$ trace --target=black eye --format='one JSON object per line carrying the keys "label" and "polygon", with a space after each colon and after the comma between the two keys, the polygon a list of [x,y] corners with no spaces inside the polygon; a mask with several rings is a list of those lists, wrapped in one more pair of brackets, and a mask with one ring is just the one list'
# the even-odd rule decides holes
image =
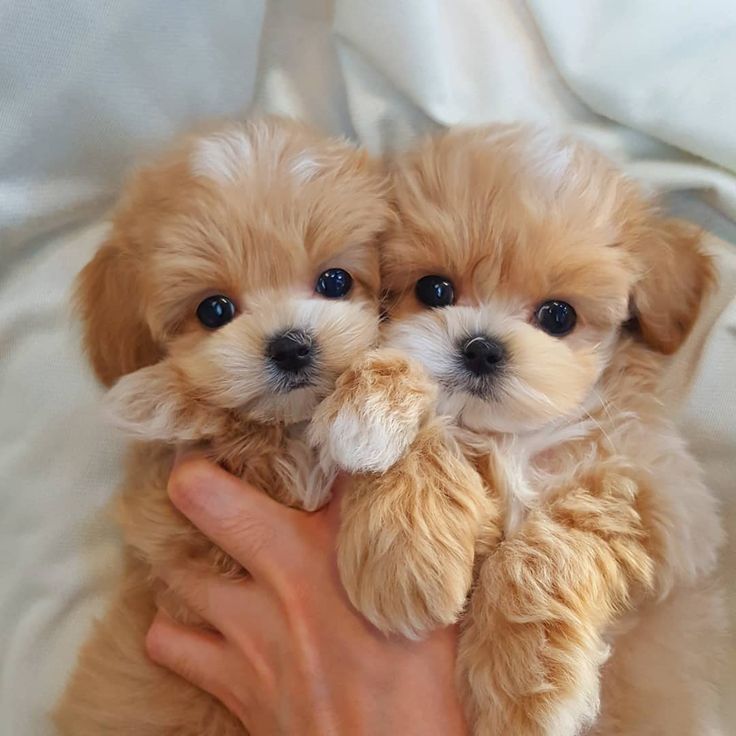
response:
{"label": "black eye", "polygon": [[197,318],[206,328],[215,329],[223,326],[234,318],[236,309],[234,304],[228,297],[221,295],[214,295],[206,298],[200,303],[196,311]]}
{"label": "black eye", "polygon": [[553,336],[562,336],[571,332],[575,326],[577,320],[577,316],[573,307],[569,304],[565,302],[556,300],[551,300],[542,304],[538,309],[536,313],[536,318],[539,325],[544,331]]}
{"label": "black eye", "polygon": [[325,270],[318,278],[315,288],[316,292],[330,299],[340,298],[348,294],[352,286],[353,281],[351,276],[347,271],[337,268]]}
{"label": "black eye", "polygon": [[418,300],[429,307],[444,307],[453,304],[455,298],[453,285],[449,280],[442,276],[434,275],[428,275],[416,281],[415,292]]}

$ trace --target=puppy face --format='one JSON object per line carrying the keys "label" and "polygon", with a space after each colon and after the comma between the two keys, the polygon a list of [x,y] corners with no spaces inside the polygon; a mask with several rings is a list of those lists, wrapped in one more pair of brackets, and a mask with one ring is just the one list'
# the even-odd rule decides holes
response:
{"label": "puppy face", "polygon": [[388,207],[383,194],[383,178],[363,153],[340,141],[325,141],[294,123],[267,119],[186,139],[159,163],[138,173],[117,213],[109,239],[79,277],[78,300],[86,326],[86,345],[93,364],[103,383],[117,383],[111,395],[116,411],[130,431],[154,439],[194,439],[215,430],[224,415],[266,422],[294,423],[307,418],[355,356],[376,342],[379,268],[376,239],[387,223]]}
{"label": "puppy face", "polygon": [[581,414],[595,395],[597,382],[622,342],[622,325],[635,317],[641,338],[653,351],[674,352],[693,323],[711,274],[708,260],[698,249],[698,234],[680,223],[661,219],[626,180],[600,155],[578,144],[520,126],[498,126],[480,130],[457,131],[427,142],[395,163],[394,194],[400,220],[384,248],[383,276],[388,302],[387,342],[420,360],[441,386],[440,410],[477,431],[519,432],[535,430],[563,418]]}

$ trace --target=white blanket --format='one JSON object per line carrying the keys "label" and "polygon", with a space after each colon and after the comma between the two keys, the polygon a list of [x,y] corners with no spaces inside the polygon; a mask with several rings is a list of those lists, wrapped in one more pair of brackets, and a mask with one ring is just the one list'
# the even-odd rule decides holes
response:
{"label": "white blanket", "polygon": [[[123,173],[135,160],[196,121],[213,117],[244,117],[251,107],[304,117],[326,130],[355,136],[376,152],[400,148],[415,135],[451,124],[527,118],[554,123],[592,140],[652,187],[670,192],[672,208],[736,243],[736,4],[731,0],[649,0],[637,3],[618,0],[293,0],[219,0],[213,4],[190,0],[60,0],[53,2],[0,1],[0,735],[40,736],[52,733],[46,714],[62,685],[93,615],[101,610],[115,572],[119,542],[103,511],[119,476],[121,439],[104,425],[98,409],[99,392],[80,358],[76,328],[67,311],[68,286],[104,233],[104,213],[118,191]],[[687,352],[676,361],[673,386],[696,364],[694,389],[683,409],[683,425],[722,500],[730,533],[736,533],[736,506],[733,491],[736,468],[736,249],[721,244],[722,285]],[[723,573],[733,579],[736,550],[729,547]],[[736,706],[730,703],[730,733],[736,730]],[[736,659],[727,691],[736,688]],[[701,361],[697,349],[709,334]]]}

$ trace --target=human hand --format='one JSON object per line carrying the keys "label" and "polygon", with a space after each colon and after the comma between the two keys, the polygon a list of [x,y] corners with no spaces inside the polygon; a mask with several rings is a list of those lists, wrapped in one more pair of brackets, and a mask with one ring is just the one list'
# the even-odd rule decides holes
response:
{"label": "human hand", "polygon": [[[191,569],[161,570],[161,575],[217,633],[183,626],[159,613],[147,635],[146,646],[150,657],[216,697],[240,719],[252,736],[329,736],[466,734],[466,730],[454,684],[456,633],[453,627],[436,631],[421,642],[383,636],[351,607],[339,582],[335,559],[335,543],[339,520],[339,504],[335,499],[326,509],[310,514],[281,506],[261,492],[202,459],[188,459],[177,465],[169,481],[169,494],[176,507],[217,544],[250,571],[252,579],[233,581]],[[344,482],[340,481],[334,492],[338,499]]]}

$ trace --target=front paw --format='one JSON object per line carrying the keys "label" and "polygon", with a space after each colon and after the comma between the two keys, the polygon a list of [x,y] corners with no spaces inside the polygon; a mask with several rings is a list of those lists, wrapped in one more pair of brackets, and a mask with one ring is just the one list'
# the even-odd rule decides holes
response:
{"label": "front paw", "polygon": [[464,549],[445,559],[443,552],[428,544],[428,540],[416,539],[412,530],[402,530],[392,536],[386,532],[374,545],[342,533],[338,551],[338,564],[343,585],[353,606],[378,629],[386,633],[396,633],[411,639],[418,639],[429,631],[455,623],[462,613],[471,581],[472,557]]}
{"label": "front paw", "polygon": [[458,663],[469,719],[477,736],[512,734],[519,736],[579,736],[597,717],[600,695],[600,671],[610,652],[594,622],[594,591],[577,592],[575,576],[584,579],[585,548],[577,550],[578,557],[555,557],[564,546],[554,535],[554,528],[540,526],[531,539],[509,539],[480,565],[461,633]]}
{"label": "front paw", "polygon": [[437,389],[421,368],[394,351],[376,350],[339,378],[334,392],[320,404],[310,425],[309,433],[310,443],[319,449],[323,462],[331,462],[351,473],[383,473],[393,466],[406,452],[414,440],[435,399]]}
{"label": "front paw", "polygon": [[493,514],[480,478],[455,448],[446,446],[439,422],[423,427],[407,456],[382,476],[361,475],[354,478],[349,492],[344,495],[341,510],[341,526],[338,541],[338,565],[343,584],[354,606],[379,629],[415,638],[432,629],[454,623],[462,613],[471,583],[476,542],[485,522]]}

